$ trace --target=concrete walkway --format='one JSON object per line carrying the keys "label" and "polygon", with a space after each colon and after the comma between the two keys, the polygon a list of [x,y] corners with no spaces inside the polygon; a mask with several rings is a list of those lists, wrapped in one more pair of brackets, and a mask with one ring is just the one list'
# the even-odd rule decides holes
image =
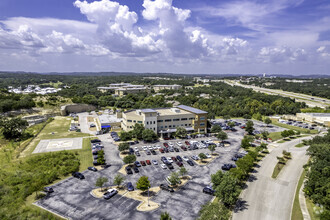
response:
{"label": "concrete walkway", "polygon": [[307,208],[305,196],[303,191],[304,185],[302,185],[299,191],[299,199],[300,207],[302,212],[303,218],[305,220],[311,220],[311,217],[310,216]]}
{"label": "concrete walkway", "polygon": [[[308,139],[311,137],[305,137],[279,144],[272,144],[269,148],[270,154],[266,156],[260,164],[260,167],[255,169],[247,183],[247,188],[242,193],[237,206],[234,211],[232,219],[237,220],[245,219],[262,220],[283,220],[281,219],[289,220],[291,213],[293,201],[295,194],[297,183],[301,174],[301,170],[303,166],[308,160],[309,157],[306,154],[307,147],[297,148],[294,146],[304,139]],[[277,178],[273,179],[271,176],[277,161],[277,156],[281,156],[283,150],[291,152],[292,158],[281,171]]]}

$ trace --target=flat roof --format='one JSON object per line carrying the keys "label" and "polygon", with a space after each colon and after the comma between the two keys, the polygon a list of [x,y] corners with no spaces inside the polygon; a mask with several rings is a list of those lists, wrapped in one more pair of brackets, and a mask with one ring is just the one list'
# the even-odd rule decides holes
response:
{"label": "flat roof", "polygon": [[141,112],[146,113],[156,113],[157,111],[153,109],[141,109]]}
{"label": "flat roof", "polygon": [[[189,112],[181,109],[175,108],[165,108],[161,109],[156,109],[156,110],[159,114],[159,116],[174,115],[179,115],[188,114],[192,114]],[[177,109],[179,111],[173,111],[173,109]]]}
{"label": "flat roof", "polygon": [[188,106],[184,105],[180,105],[176,107],[187,111],[190,112],[197,114],[207,114],[208,112],[195,108]]}

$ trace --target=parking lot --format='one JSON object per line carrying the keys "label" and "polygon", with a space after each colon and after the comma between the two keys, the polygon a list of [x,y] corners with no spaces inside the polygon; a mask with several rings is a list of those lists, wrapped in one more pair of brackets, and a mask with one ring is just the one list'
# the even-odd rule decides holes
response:
{"label": "parking lot", "polygon": [[[228,141],[232,144],[227,147],[216,147],[215,153],[219,153],[219,157],[214,160],[209,164],[201,166],[197,165],[193,166],[188,165],[184,160],[183,164],[192,178],[184,187],[173,193],[165,191],[161,191],[155,196],[151,200],[160,204],[160,208],[150,212],[140,212],[135,209],[141,202],[117,195],[108,200],[95,198],[89,193],[95,188],[95,182],[98,177],[105,176],[110,180],[108,186],[112,185],[115,176],[123,164],[119,156],[119,152],[109,137],[109,134],[105,134],[99,137],[104,145],[105,155],[112,166],[108,168],[96,172],[88,171],[84,171],[85,179],[81,180],[71,177],[58,183],[53,185],[55,192],[43,199],[39,200],[36,204],[42,207],[60,215],[72,219],[159,219],[160,213],[166,211],[171,215],[172,219],[196,219],[201,206],[212,199],[212,196],[202,193],[202,189],[211,183],[211,179],[210,175],[217,172],[224,163],[234,163],[231,159],[240,149],[240,143],[243,137],[245,131],[237,127],[237,132],[228,132]],[[159,165],[147,165],[139,168],[139,173],[134,173],[126,176],[125,182],[132,182],[135,187],[136,181],[142,176],[148,176],[152,187],[158,186],[162,183],[166,183],[164,178],[180,168],[173,162],[174,170],[164,169],[160,167],[160,160],[161,156],[169,157],[176,156],[188,156],[197,155],[201,152],[211,152],[207,149],[190,150],[184,151],[179,147],[179,152],[160,153],[158,149],[157,155],[146,155],[140,148],[141,154],[136,160],[157,160]],[[155,143],[151,145],[161,145],[165,142],[185,142],[182,140],[172,140]],[[192,139],[197,141],[215,139],[206,137],[204,138]],[[140,143],[132,146],[141,147],[149,144]]]}

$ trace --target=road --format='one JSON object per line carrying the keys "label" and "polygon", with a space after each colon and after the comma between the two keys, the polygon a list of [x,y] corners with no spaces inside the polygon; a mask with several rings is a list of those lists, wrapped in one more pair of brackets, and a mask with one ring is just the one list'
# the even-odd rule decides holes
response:
{"label": "road", "polygon": [[330,100],[323,98],[317,97],[304,94],[290,92],[279,90],[263,88],[255,86],[242,84],[235,81],[231,81],[225,80],[224,82],[230,85],[234,86],[241,86],[241,87],[253,89],[255,91],[273,95],[278,95],[286,97],[294,98],[299,102],[305,102],[308,106],[312,107],[316,107],[325,108],[329,106],[330,106]]}
{"label": "road", "polygon": [[[264,158],[259,165],[261,166],[255,169],[255,171],[247,184],[247,188],[241,193],[239,205],[235,210],[233,214],[233,220],[249,219],[260,220],[269,220],[290,219],[291,211],[296,188],[301,172],[303,165],[307,163],[308,159],[306,152],[307,147],[298,148],[294,147],[297,144],[303,139],[307,139],[311,137],[306,137],[269,147],[270,151],[270,154]],[[281,156],[283,150],[291,152],[292,158],[282,170],[276,180],[271,177],[273,170],[277,162],[277,156]]]}

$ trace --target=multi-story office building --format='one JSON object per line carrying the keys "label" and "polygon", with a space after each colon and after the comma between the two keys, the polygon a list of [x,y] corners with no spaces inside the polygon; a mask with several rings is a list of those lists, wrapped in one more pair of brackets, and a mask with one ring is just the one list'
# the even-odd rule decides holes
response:
{"label": "multi-story office building", "polygon": [[140,109],[123,112],[122,129],[125,131],[130,131],[136,123],[143,124],[146,129],[150,129],[160,134],[164,135],[168,135],[176,132],[176,128],[180,127],[184,127],[188,132],[194,132],[207,133],[207,112],[198,109],[183,105],[179,105],[179,106],[171,108],[144,109]]}
{"label": "multi-story office building", "polygon": [[98,87],[97,89],[102,92],[113,91],[115,92],[115,95],[120,96],[124,96],[130,93],[137,93],[141,92],[148,91],[148,89],[146,86],[142,85],[135,85],[128,83],[120,83],[116,84],[109,84],[109,87]]}
{"label": "multi-story office building", "polygon": [[178,90],[182,88],[182,87],[183,86],[179,85],[173,84],[175,85],[154,85],[153,88],[155,91],[155,92],[159,92],[158,91],[167,89],[168,90]]}

